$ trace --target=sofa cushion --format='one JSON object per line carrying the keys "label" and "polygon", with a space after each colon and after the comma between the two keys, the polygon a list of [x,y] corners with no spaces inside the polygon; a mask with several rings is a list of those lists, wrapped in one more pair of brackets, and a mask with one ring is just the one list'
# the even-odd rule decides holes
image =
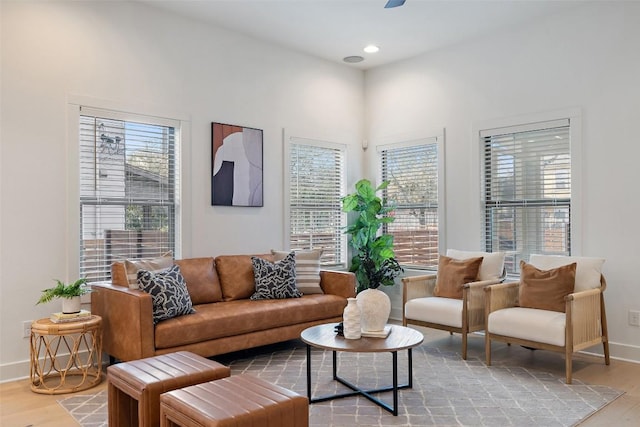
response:
{"label": "sofa cushion", "polygon": [[463,295],[463,285],[477,280],[478,271],[483,259],[482,257],[470,258],[463,260],[458,260],[445,256],[441,255],[439,259],[438,271],[437,272],[436,286],[434,290],[434,295],[440,297],[461,299]]}
{"label": "sofa cushion", "polygon": [[522,307],[564,312],[566,308],[565,297],[573,292],[575,283],[576,262],[571,264],[548,270],[541,270],[521,260],[520,265],[519,305]]}
{"label": "sofa cushion", "polygon": [[144,270],[138,270],[138,281],[140,288],[152,296],[153,308],[153,318],[154,324],[178,316],[195,313],[187,288],[185,280],[181,273],[179,265],[173,265],[169,269],[157,272],[152,272]]}
{"label": "sofa cushion", "polygon": [[[222,255],[215,258],[215,264],[219,279],[224,301],[230,301],[240,299],[249,299],[255,290],[255,284],[254,273],[251,259],[252,255]],[[271,261],[273,261],[273,256],[270,254],[259,254],[254,256]]]}
{"label": "sofa cushion", "polygon": [[151,259],[129,260],[125,260],[124,264],[127,276],[127,280],[130,288],[134,289],[138,289],[137,274],[138,270],[142,270],[154,272],[163,270],[173,265],[174,263],[172,252],[170,251],[159,257]]}
{"label": "sofa cushion", "polygon": [[[295,250],[296,287],[304,294],[324,293],[319,282],[321,282],[320,271],[320,261],[323,251],[322,249],[315,249],[313,250]],[[283,259],[291,252],[271,250],[276,262]]]}
{"label": "sofa cushion", "polygon": [[250,298],[251,300],[272,299],[297,298],[301,297],[302,293],[296,288],[296,274],[295,253],[291,252],[283,260],[272,262],[256,257],[251,258],[253,267],[256,286],[255,291]]}
{"label": "sofa cushion", "polygon": [[216,339],[292,325],[341,317],[347,301],[343,297],[325,294],[315,294],[293,299],[276,299],[252,301],[248,299],[200,305],[195,307],[196,313],[186,316],[181,316],[159,323],[155,329],[155,342],[156,348],[171,348]]}
{"label": "sofa cushion", "polygon": [[175,264],[179,265],[182,274],[185,280],[188,291],[193,304],[195,305],[222,301],[222,293],[213,257],[205,257],[201,258],[193,258],[181,260],[176,260]]}

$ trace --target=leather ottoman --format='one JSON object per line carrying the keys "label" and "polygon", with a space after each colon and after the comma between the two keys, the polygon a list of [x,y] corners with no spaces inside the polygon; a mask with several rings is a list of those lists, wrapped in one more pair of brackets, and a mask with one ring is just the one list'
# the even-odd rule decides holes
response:
{"label": "leather ottoman", "polygon": [[182,351],[128,362],[124,362],[109,366],[107,370],[108,394],[108,418],[110,427],[138,426],[145,427],[155,427],[160,425],[160,395],[165,392],[230,376],[230,369],[222,364],[202,357],[190,352]]}
{"label": "leather ottoman", "polygon": [[246,374],[241,374],[227,378],[184,388],[161,394],[160,403],[161,427],[224,427],[228,426],[239,427],[307,427],[309,423],[309,406],[307,398],[287,389]]}

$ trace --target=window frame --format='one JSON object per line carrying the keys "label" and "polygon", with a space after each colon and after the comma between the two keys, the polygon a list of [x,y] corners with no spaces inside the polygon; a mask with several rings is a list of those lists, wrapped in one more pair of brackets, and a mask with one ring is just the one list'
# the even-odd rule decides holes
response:
{"label": "window frame", "polygon": [[[446,246],[446,215],[445,192],[446,185],[445,164],[445,128],[441,129],[443,130],[426,133],[431,136],[396,137],[387,139],[387,141],[376,144],[377,158],[376,158],[378,183],[383,182],[384,174],[382,167],[382,152],[389,150],[413,147],[426,144],[437,144],[437,166],[436,164],[438,186],[437,199],[438,233],[438,243],[437,252],[441,254]],[[434,271],[437,270],[437,259],[434,265],[410,264],[401,264],[405,269]]]}
{"label": "window frame", "polygon": [[[292,217],[290,188],[291,176],[290,168],[291,162],[291,150],[293,144],[304,145],[340,151],[342,154],[343,167],[340,186],[341,198],[347,195],[347,187],[346,183],[347,179],[348,156],[347,145],[320,139],[294,136],[285,132],[284,137],[283,150],[284,154],[283,175],[283,198],[284,204],[283,241],[285,250],[291,250],[291,235],[292,231],[291,222]],[[347,267],[348,263],[348,257],[347,236],[340,230],[339,248],[340,258],[335,264],[322,264],[321,258],[321,267],[324,269],[343,269]],[[342,212],[341,203],[337,204],[341,218],[341,229],[347,226],[347,217],[346,213]]]}
{"label": "window frame", "polygon": [[[69,95],[67,107],[67,196],[67,206],[68,218],[66,248],[67,277],[80,277],[81,250],[80,173],[80,149],[79,136],[81,115],[107,115],[112,119],[146,123],[150,121],[154,124],[173,127],[175,131],[175,162],[177,170],[176,180],[179,184],[175,194],[174,243],[175,247],[174,258],[180,258],[189,255],[184,253],[183,248],[191,244],[191,226],[189,220],[185,223],[182,219],[189,216],[191,210],[189,206],[191,181],[190,174],[184,172],[189,169],[183,160],[190,158],[190,147],[184,142],[190,140],[189,118],[180,112],[158,109],[151,109],[146,105],[127,105],[81,96]],[[90,294],[86,295],[84,302],[90,301]]]}
{"label": "window frame", "polygon": [[[503,128],[511,128],[534,129],[541,124],[563,120],[569,120],[570,157],[571,167],[571,189],[569,219],[571,230],[571,241],[570,248],[572,256],[581,256],[583,243],[582,203],[582,123],[581,112],[579,108],[563,109],[488,120],[474,124],[472,128],[473,144],[473,155],[474,159],[471,178],[476,192],[478,202],[478,214],[472,218],[474,228],[477,233],[478,248],[486,251],[484,229],[484,172],[483,133],[489,130]],[[508,273],[509,278],[518,278],[518,274]]]}

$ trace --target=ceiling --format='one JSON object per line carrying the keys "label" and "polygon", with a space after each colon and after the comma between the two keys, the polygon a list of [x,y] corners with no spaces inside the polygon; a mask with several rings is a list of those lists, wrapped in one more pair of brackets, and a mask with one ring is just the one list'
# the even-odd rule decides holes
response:
{"label": "ceiling", "polygon": [[[479,37],[502,29],[519,25],[578,5],[582,0],[408,0],[403,6],[385,10],[385,0],[138,0],[153,6],[209,23],[334,62],[343,63],[343,58],[349,56],[362,56],[364,61],[348,65],[364,70],[412,57],[429,51]],[[380,51],[376,53],[364,53],[363,48],[369,44],[379,45]]]}

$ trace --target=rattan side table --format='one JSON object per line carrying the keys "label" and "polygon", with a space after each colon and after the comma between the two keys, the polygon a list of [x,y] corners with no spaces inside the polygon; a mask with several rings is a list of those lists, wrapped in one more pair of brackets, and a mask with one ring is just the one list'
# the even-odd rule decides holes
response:
{"label": "rattan side table", "polygon": [[57,394],[68,393],[85,390],[98,384],[102,381],[102,320],[100,316],[92,315],[90,317],[70,322],[56,323],[47,318],[34,321],[31,326],[30,349],[30,370],[31,390],[36,393],[49,394]]}

